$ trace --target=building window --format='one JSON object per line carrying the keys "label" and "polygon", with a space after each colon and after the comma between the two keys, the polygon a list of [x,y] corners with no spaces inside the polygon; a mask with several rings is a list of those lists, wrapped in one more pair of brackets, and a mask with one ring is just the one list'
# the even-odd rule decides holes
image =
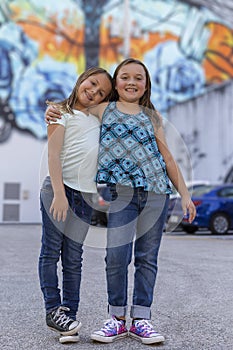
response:
{"label": "building window", "polygon": [[18,222],[19,220],[19,213],[20,205],[18,204],[4,204],[3,207],[3,222]]}
{"label": "building window", "polygon": [[20,198],[20,183],[5,183],[4,186],[4,200],[19,200]]}

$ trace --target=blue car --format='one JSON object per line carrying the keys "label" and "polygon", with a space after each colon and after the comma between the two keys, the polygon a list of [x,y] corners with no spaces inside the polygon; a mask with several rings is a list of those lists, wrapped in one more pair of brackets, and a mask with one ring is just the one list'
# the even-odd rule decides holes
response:
{"label": "blue car", "polygon": [[209,185],[198,187],[192,192],[192,199],[196,207],[197,213],[196,217],[191,224],[188,221],[188,217],[183,217],[180,198],[176,198],[176,204],[173,203],[173,209],[169,219],[170,223],[177,226],[179,225],[186,233],[194,233],[200,228],[207,229],[216,234],[224,234],[233,228],[233,184],[223,184],[221,185]]}

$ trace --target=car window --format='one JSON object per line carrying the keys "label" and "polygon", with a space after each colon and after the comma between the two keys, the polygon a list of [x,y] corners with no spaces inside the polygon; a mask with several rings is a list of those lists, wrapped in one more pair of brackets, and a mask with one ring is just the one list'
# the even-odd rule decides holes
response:
{"label": "car window", "polygon": [[219,191],[218,194],[221,198],[222,197],[233,198],[233,187],[229,187],[225,188]]}
{"label": "car window", "polygon": [[203,186],[199,186],[193,189],[192,196],[200,196],[209,192],[216,187],[212,185],[201,185]]}

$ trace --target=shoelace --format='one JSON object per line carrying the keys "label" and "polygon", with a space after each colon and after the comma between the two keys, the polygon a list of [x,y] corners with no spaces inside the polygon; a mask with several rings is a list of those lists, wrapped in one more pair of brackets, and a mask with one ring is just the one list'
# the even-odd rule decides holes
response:
{"label": "shoelace", "polygon": [[135,327],[139,327],[143,330],[141,331],[146,331],[146,333],[151,333],[151,332],[155,333],[155,332],[151,323],[147,320],[139,320],[135,322]]}
{"label": "shoelace", "polygon": [[115,318],[111,318],[111,319],[106,320],[105,324],[104,322],[104,327],[100,330],[103,331],[110,331],[115,328],[117,329],[117,333],[118,333],[119,328],[121,325],[121,321],[116,320]]}
{"label": "shoelace", "polygon": [[69,311],[69,308],[63,307],[59,307],[56,312],[54,316],[55,322],[60,326],[66,326],[71,320],[72,322],[72,319],[64,313],[66,312],[64,311]]}

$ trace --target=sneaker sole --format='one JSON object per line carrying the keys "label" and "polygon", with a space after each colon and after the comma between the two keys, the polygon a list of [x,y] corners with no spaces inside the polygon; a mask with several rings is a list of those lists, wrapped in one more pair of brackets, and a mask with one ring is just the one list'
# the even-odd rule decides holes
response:
{"label": "sneaker sole", "polygon": [[74,336],[70,335],[66,335],[68,336],[62,336],[59,338],[59,342],[62,344],[67,343],[75,343],[79,341],[80,340],[79,336],[75,335],[77,336],[73,335]]}
{"label": "sneaker sole", "polygon": [[165,341],[165,339],[162,335],[160,336],[149,338],[144,338],[137,335],[131,332],[129,332],[129,336],[139,341],[144,344],[150,344],[161,343]]}
{"label": "sneaker sole", "polygon": [[79,323],[76,327],[69,331],[61,332],[58,330],[49,326],[47,327],[53,331],[57,332],[61,335],[65,336],[74,335],[76,333],[78,333],[82,325],[80,321]]}
{"label": "sneaker sole", "polygon": [[127,332],[114,336],[110,337],[106,337],[96,334],[92,334],[91,337],[92,340],[95,341],[103,343],[111,343],[115,341],[123,338],[128,336],[128,332]]}

